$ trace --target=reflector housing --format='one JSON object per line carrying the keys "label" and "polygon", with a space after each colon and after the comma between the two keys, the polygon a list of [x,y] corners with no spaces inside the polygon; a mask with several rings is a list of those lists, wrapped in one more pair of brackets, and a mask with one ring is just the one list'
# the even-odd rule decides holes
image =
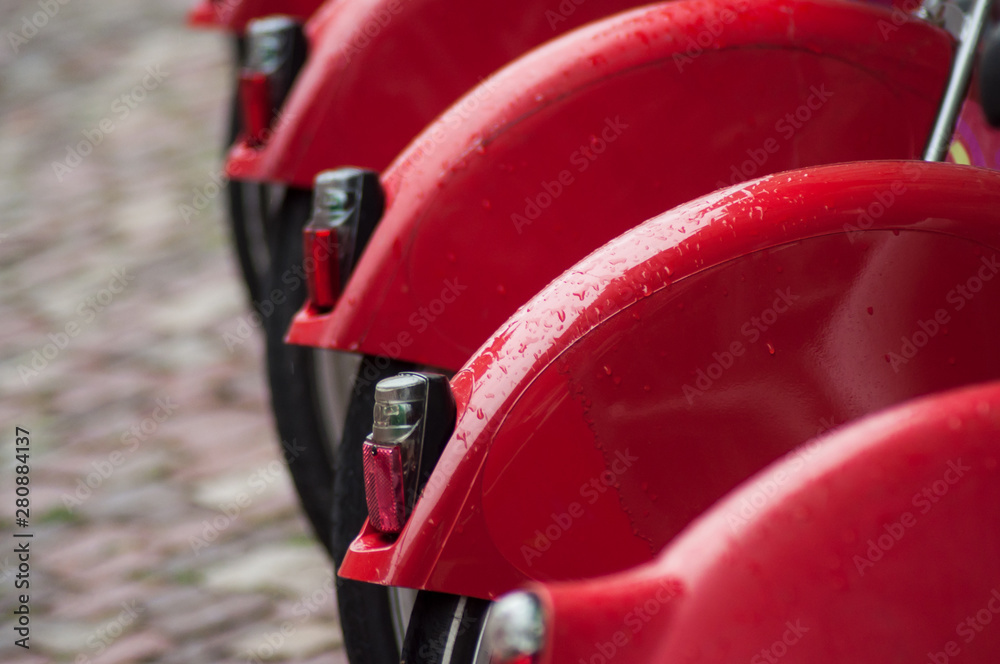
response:
{"label": "reflector housing", "polygon": [[373,432],[363,444],[363,464],[370,525],[381,532],[395,534],[401,531],[416,501],[420,491],[426,483],[454,427],[455,419],[455,405],[447,378],[438,374],[404,373],[381,381],[376,385]]}
{"label": "reflector housing", "polygon": [[287,16],[275,16],[252,21],[248,26],[247,35],[248,48],[246,62],[240,74],[240,92],[247,143],[255,147],[262,145],[268,139],[268,132],[306,59],[307,41],[301,25]]}
{"label": "reflector housing", "polygon": [[303,232],[304,254],[311,308],[318,310],[329,310],[335,305],[341,291],[384,211],[384,195],[376,172],[354,168],[344,168],[322,172],[316,177],[312,218]]}

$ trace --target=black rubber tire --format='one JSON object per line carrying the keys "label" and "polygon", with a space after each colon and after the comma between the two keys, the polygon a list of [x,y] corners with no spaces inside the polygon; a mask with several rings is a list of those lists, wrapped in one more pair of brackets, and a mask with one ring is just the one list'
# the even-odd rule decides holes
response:
{"label": "black rubber tire", "polygon": [[[343,442],[339,448],[336,464],[332,518],[332,553],[338,569],[350,544],[360,531],[367,516],[361,453],[363,440],[373,430],[374,388],[379,380],[417,368],[412,364],[383,358],[365,357],[362,361],[346,416]],[[387,587],[336,577],[336,590],[345,650],[350,664],[399,664],[400,652],[393,624],[393,613]]]}
{"label": "black rubber tire", "polygon": [[405,664],[474,664],[486,612],[490,604],[489,600],[424,591],[418,595],[404,643],[401,661]]}
{"label": "black rubber tire", "polygon": [[256,219],[267,214],[268,202],[268,194],[266,185],[234,180],[229,180],[226,185],[227,191],[229,226],[239,268],[252,306],[264,298],[269,277],[271,257],[266,235],[269,231]]}
{"label": "black rubber tire", "polygon": [[[301,270],[303,258],[302,231],[311,211],[311,191],[288,189],[280,211],[280,232],[275,255],[275,264],[266,299],[258,300],[258,310],[265,322],[267,367],[273,413],[283,453],[304,510],[319,540],[329,552],[331,541],[331,512],[333,503],[334,463],[323,422],[322,411],[318,403],[317,377],[313,357],[314,349],[285,343],[284,338],[293,317],[305,301],[307,289]],[[276,291],[282,294],[274,298]]]}
{"label": "black rubber tire", "polygon": [[[268,188],[265,184],[229,180],[226,185],[229,228],[239,268],[251,303],[258,302],[264,298],[269,279],[271,256],[270,231],[265,223],[269,210]],[[233,92],[230,111],[228,139],[224,148],[224,155],[242,131],[243,127],[241,103],[237,87]],[[245,42],[244,38],[236,38],[235,43],[236,73],[244,60]],[[238,80],[238,76],[234,75],[234,80]]]}

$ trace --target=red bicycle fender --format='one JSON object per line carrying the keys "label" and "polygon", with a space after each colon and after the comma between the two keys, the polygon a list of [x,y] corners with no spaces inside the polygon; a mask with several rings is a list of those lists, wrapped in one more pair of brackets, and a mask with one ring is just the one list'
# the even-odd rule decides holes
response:
{"label": "red bicycle fender", "polygon": [[323,4],[323,0],[200,0],[188,13],[188,24],[194,27],[222,29],[239,34],[245,32],[247,24],[253,19],[275,14],[286,15],[304,22]]}
{"label": "red bicycle fender", "polygon": [[532,588],[542,599],[547,615],[546,645],[538,664],[574,664],[593,661],[596,654],[623,664],[658,662],[781,662],[816,664],[910,662],[994,662],[1000,654],[1000,633],[986,626],[1000,613],[1000,531],[994,526],[1000,518],[1000,384],[994,383],[923,398],[867,418],[811,444],[807,461],[800,452],[781,459],[731,493],[682,534],[652,563],[614,577]]}
{"label": "red bicycle fender", "polygon": [[366,527],[352,546],[339,572],[349,579],[490,598],[526,582],[588,578],[620,571],[649,560],[688,524],[739,483],[819,432],[915,397],[1000,376],[1000,355],[993,350],[1000,319],[1000,173],[971,167],[917,162],[866,162],[786,172],[720,191],[656,217],[602,247],[551,283],[503,325],[451,382],[459,407],[458,426],[400,538],[393,542]]}
{"label": "red bicycle fender", "polygon": [[[951,41],[947,34],[922,22],[903,23],[887,42],[878,26],[887,11],[867,5],[817,0],[766,0],[749,5],[746,0],[680,1],[640,9],[578,30],[514,62],[457,103],[411,145],[382,176],[389,200],[386,212],[334,311],[325,314],[307,306],[295,319],[288,338],[291,343],[393,357],[451,370],[457,369],[517,307],[572,264],[607,241],[664,210],[731,183],[803,166],[859,160],[919,157],[929,131],[950,63]],[[705,50],[696,40],[722,29]]]}
{"label": "red bicycle fender", "polygon": [[469,2],[465,0],[353,0],[339,5],[336,19],[311,30],[313,50],[266,145],[256,148],[239,141],[230,152],[227,171],[235,179],[284,183],[311,190],[315,176],[324,169],[352,165],[382,171],[417,134],[452,102],[506,63],[534,47],[569,30],[612,13],[636,6],[639,0],[615,0],[599,3],[563,3],[546,0],[517,0],[500,3]]}

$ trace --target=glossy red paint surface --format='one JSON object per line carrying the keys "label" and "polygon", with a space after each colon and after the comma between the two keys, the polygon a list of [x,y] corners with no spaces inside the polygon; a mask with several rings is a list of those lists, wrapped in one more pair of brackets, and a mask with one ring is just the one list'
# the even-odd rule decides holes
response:
{"label": "glossy red paint surface", "polygon": [[817,433],[913,397],[1000,376],[995,340],[999,323],[1000,173],[967,167],[917,162],[868,162],[783,173],[707,196],[655,218],[609,243],[555,280],[505,324],[452,381],[460,411],[456,430],[406,528],[394,543],[366,529],[355,542],[339,573],[350,578],[483,597],[493,596],[530,580],[561,580],[609,574],[648,561],[689,523],[740,482]]}
{"label": "glossy red paint surface", "polygon": [[[332,314],[306,309],[294,321],[289,337],[292,343],[386,355],[454,371],[519,306],[557,275],[603,243],[658,213],[729,183],[800,166],[865,159],[917,157],[924,146],[949,64],[952,43],[946,34],[921,22],[906,23],[886,41],[878,25],[888,14],[881,8],[842,2],[715,0],[665,3],[624,14],[574,32],[509,65],[462,100],[419,137],[382,176],[388,195],[387,211]],[[722,17],[733,17],[709,49],[699,53],[690,47]]]}
{"label": "glossy red paint surface", "polygon": [[579,583],[535,588],[548,612],[548,642],[539,664],[574,664],[590,662],[596,653],[623,663],[680,662],[807,662],[811,664],[909,662],[995,662],[1000,655],[1000,631],[992,623],[1000,610],[1000,506],[1000,384],[994,383],[918,400],[862,420],[792,453],[752,478],[704,514],[652,563],[623,574]]}
{"label": "glossy red paint surface", "polygon": [[561,9],[558,0],[509,0],[505,2],[470,2],[466,0],[352,0],[335,4],[325,25],[311,28],[313,51],[284,109],[285,121],[265,148],[257,150],[239,142],[230,153],[227,169],[231,177],[247,180],[279,182],[310,189],[317,174],[325,169],[349,165],[382,171],[424,127],[464,93],[506,63],[538,45],[595,19],[641,4],[636,0],[571,3],[572,10]]}
{"label": "glossy red paint surface", "polygon": [[250,20],[274,14],[286,15],[304,22],[323,4],[323,0],[200,0],[190,11],[188,17],[189,24],[196,27],[219,28],[242,34]]}

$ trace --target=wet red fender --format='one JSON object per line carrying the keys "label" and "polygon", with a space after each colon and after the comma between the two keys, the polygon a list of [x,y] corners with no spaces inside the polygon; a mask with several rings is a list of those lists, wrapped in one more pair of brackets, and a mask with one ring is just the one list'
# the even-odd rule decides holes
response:
{"label": "wet red fender", "polygon": [[[561,38],[511,64],[460,101],[422,134],[382,176],[389,202],[383,218],[333,313],[306,308],[292,324],[290,342],[381,355],[454,370],[520,305],[561,272],[606,241],[662,211],[730,183],[801,166],[866,159],[918,157],[925,143],[951,59],[951,39],[924,22],[907,22],[886,41],[879,26],[888,14],[883,8],[842,2],[779,0],[699,0],[659,4],[605,20]],[[721,29],[705,51],[696,40]]]}
{"label": "wet red fender", "polygon": [[771,662],[820,664],[906,662],[995,662],[1000,654],[1000,630],[990,625],[1000,612],[1000,471],[1000,384],[992,383],[917,400],[859,421],[773,464],[727,496],[668,546],[655,562],[619,575],[578,583],[534,587],[546,610],[548,638],[538,664],[574,664],[610,660],[624,664],[660,662]]}
{"label": "wet red fender", "polygon": [[463,94],[506,63],[534,47],[569,30],[612,13],[638,5],[640,0],[613,0],[609,2],[561,3],[557,0],[514,0],[492,3],[463,0],[352,0],[336,4],[334,16],[322,26],[310,26],[312,53],[282,111],[282,120],[265,146],[256,148],[240,142],[232,148],[227,166],[229,175],[242,180],[280,182],[311,190],[315,176],[324,169],[350,165],[382,171],[426,125]]}
{"label": "wet red fender", "polygon": [[[238,34],[242,34],[250,20],[274,14],[286,15],[304,22],[323,4],[323,0],[200,0],[188,13],[188,24],[197,27],[224,29]],[[329,0],[330,3],[343,0]]]}
{"label": "wet red fender", "polygon": [[1000,377],[995,339],[1000,320],[1000,172],[961,166],[918,162],[867,162],[782,173],[709,195],[651,220],[602,247],[549,285],[505,323],[451,382],[460,408],[457,428],[407,526],[394,543],[367,527],[353,544],[339,573],[349,578],[489,598],[529,580],[567,580],[616,572],[649,560],[698,515],[737,484],[819,432],[915,396]]}

